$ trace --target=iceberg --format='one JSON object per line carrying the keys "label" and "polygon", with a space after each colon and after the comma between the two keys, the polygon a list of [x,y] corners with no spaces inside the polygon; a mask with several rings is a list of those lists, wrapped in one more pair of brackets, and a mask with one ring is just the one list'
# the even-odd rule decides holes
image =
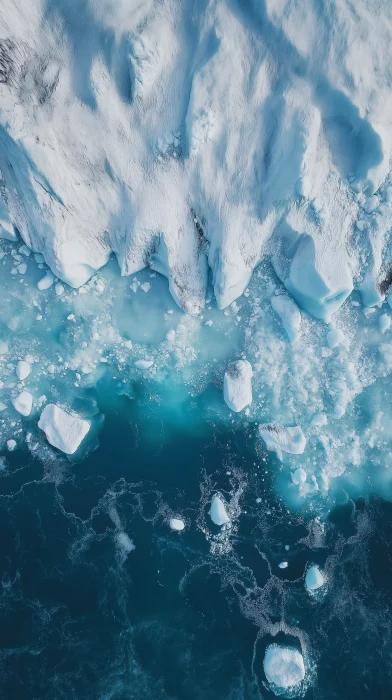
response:
{"label": "iceberg", "polygon": [[251,364],[246,360],[238,360],[229,364],[224,376],[224,399],[229,408],[235,412],[239,412],[252,403],[252,388],[251,379],[253,375]]}
{"label": "iceberg", "polygon": [[308,567],[305,578],[305,585],[308,591],[314,591],[318,589],[324,585],[325,579],[324,575],[318,566],[314,564]]}
{"label": "iceberg", "polygon": [[230,523],[230,518],[227,513],[225,505],[222,500],[218,495],[215,495],[212,500],[210,510],[210,516],[215,525],[222,526]]}
{"label": "iceberg", "polygon": [[280,688],[285,690],[293,688],[302,682],[305,677],[305,668],[302,654],[295,648],[274,644],[270,644],[267,648],[264,658],[264,671],[268,682]]}
{"label": "iceberg", "polygon": [[172,530],[177,531],[181,531],[185,528],[185,524],[183,520],[179,518],[171,518],[169,521],[169,525]]}
{"label": "iceberg", "polygon": [[42,412],[38,423],[38,427],[45,432],[46,438],[51,445],[68,455],[74,454],[77,450],[90,429],[90,423],[87,421],[65,411],[60,407],[54,404],[47,404]]}

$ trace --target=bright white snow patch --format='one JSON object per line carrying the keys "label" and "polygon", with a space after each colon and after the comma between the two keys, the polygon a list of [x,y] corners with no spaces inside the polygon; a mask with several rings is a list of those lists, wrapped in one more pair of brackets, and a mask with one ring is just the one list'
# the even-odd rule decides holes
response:
{"label": "bright white snow patch", "polygon": [[210,516],[212,520],[216,525],[221,526],[229,523],[230,519],[227,513],[225,506],[223,502],[219,496],[215,495],[212,500],[211,505],[210,512]]}
{"label": "bright white snow patch", "polygon": [[183,520],[178,518],[171,518],[169,521],[169,525],[172,530],[177,531],[181,531],[185,528],[185,524]]}
{"label": "bright white snow patch", "polygon": [[238,360],[229,364],[224,376],[224,399],[229,408],[235,412],[239,412],[252,403],[252,386],[251,379],[253,375],[251,364],[246,360]]}
{"label": "bright white snow patch", "polygon": [[19,380],[22,381],[28,377],[31,371],[31,367],[29,363],[21,360],[17,364],[16,369],[16,373]]}
{"label": "bright white snow patch", "polygon": [[305,578],[305,583],[307,590],[312,591],[316,590],[323,586],[324,582],[325,582],[325,578],[318,565],[311,565],[307,570]]}
{"label": "bright white snow patch", "polygon": [[297,426],[288,427],[271,424],[263,424],[259,426],[259,432],[266,445],[268,450],[276,451],[278,453],[283,452],[296,455],[303,454],[306,446],[306,439],[301,427]]}
{"label": "bright white snow patch", "polygon": [[22,391],[13,401],[14,408],[23,416],[29,416],[31,412],[33,399],[31,393],[27,391]]}
{"label": "bright white snow patch", "polygon": [[45,433],[49,443],[66,454],[70,455],[74,454],[89,431],[90,427],[90,422],[70,414],[54,404],[48,404],[42,412],[37,426],[42,429]]}

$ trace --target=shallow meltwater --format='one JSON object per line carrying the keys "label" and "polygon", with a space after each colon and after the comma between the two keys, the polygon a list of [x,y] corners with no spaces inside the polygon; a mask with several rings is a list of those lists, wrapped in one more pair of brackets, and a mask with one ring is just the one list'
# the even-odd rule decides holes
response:
{"label": "shallow meltwater", "polygon": [[0,507],[2,542],[0,553],[1,606],[0,697],[50,699],[65,698],[249,700],[278,697],[318,699],[389,697],[392,680],[388,662],[391,646],[390,617],[392,578],[386,565],[392,553],[390,377],[392,350],[383,316],[389,316],[387,301],[369,311],[352,295],[329,324],[310,318],[282,293],[282,287],[271,266],[261,265],[243,296],[221,312],[211,294],[200,316],[185,315],[175,304],[163,277],[148,269],[130,278],[121,278],[113,261],[77,291],[60,282],[27,247],[2,241],[0,263]]}

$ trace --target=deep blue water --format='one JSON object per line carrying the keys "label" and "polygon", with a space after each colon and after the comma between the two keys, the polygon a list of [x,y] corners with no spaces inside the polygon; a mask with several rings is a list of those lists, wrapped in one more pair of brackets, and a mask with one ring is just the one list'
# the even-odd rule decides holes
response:
{"label": "deep blue water", "polygon": [[[99,447],[80,462],[71,463],[61,458],[44,464],[23,451],[7,455],[7,467],[0,475],[0,575],[1,579],[0,662],[0,695],[3,700],[111,699],[192,700],[252,700],[275,697],[265,685],[262,663],[266,645],[272,640],[297,642],[299,633],[316,671],[305,697],[314,700],[388,698],[392,697],[392,504],[371,497],[337,507],[326,520],[324,538],[312,520],[312,514],[291,513],[275,494],[273,482],[280,466],[273,459],[264,464],[254,450],[252,432],[218,425],[207,411],[215,390],[183,402],[178,410],[169,409],[158,395],[148,395],[148,388],[136,390],[134,399],[115,397],[106,386],[100,389],[97,403],[106,416],[99,435]],[[217,488],[225,494],[239,492],[242,512],[231,539],[232,550],[221,554],[210,551],[215,531],[208,517],[209,501]],[[328,570],[328,589],[324,599],[313,600],[304,589],[303,575],[307,562],[317,562]],[[116,534],[121,528],[131,537],[136,548],[126,556],[116,545]],[[180,534],[169,531],[167,517],[178,512],[187,520],[186,530]],[[290,563],[286,570],[277,568],[282,558]]]}

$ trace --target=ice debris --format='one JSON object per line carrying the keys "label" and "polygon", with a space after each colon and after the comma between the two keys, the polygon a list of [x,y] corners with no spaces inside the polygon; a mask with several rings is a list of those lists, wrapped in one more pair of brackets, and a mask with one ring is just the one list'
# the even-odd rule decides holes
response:
{"label": "ice debris", "polygon": [[37,426],[45,432],[47,439],[50,444],[66,454],[70,455],[74,454],[89,431],[90,427],[89,422],[65,411],[55,404],[48,404],[43,410]]}
{"label": "ice debris", "polygon": [[38,283],[38,289],[41,291],[49,289],[52,285],[54,281],[54,276],[50,273],[49,273],[43,277]]}
{"label": "ice debris", "polygon": [[301,323],[302,319],[300,311],[296,303],[287,295],[280,295],[271,297],[271,304],[274,311],[279,317],[283,327],[290,341],[291,342],[295,342],[299,336],[301,331]]}
{"label": "ice debris", "polygon": [[251,379],[253,375],[251,364],[246,360],[238,360],[229,364],[224,376],[224,399],[229,408],[235,412],[239,412],[252,403],[252,386]]}
{"label": "ice debris", "polygon": [[334,328],[329,331],[326,336],[327,342],[330,348],[334,348],[340,345],[344,340],[344,336],[343,332],[339,329],[338,328]]}

